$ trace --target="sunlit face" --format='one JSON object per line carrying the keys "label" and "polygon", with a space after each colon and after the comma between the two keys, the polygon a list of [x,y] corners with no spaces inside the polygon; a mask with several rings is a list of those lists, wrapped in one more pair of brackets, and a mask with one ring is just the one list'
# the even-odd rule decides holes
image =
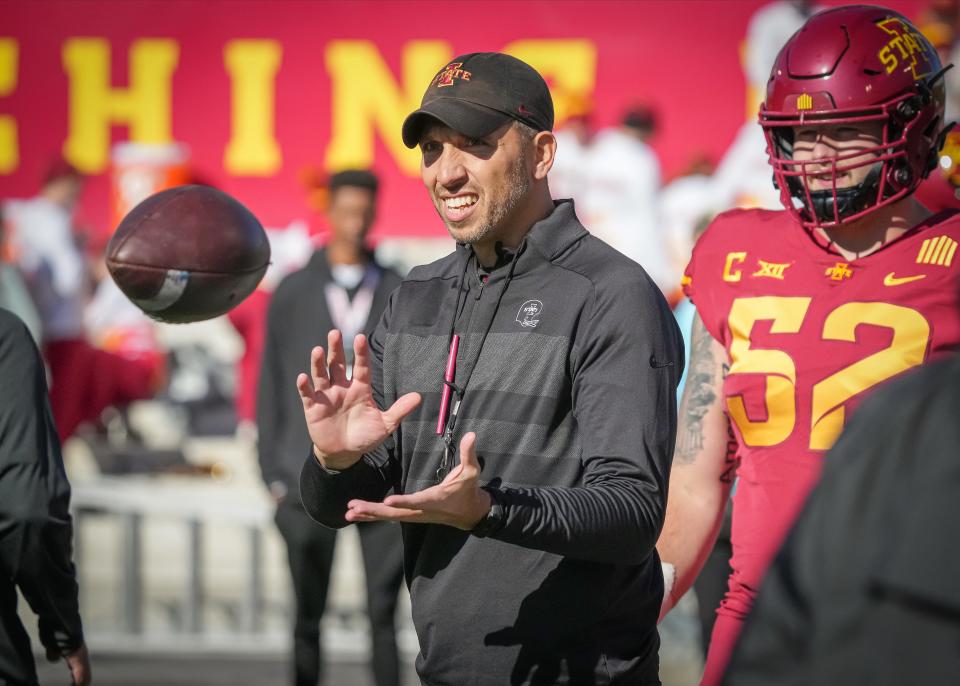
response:
{"label": "sunlit face", "polygon": [[421,160],[421,175],[436,209],[455,241],[473,244],[501,239],[512,219],[522,207],[531,184],[531,173],[528,167],[528,143],[510,122],[483,138],[473,139],[463,135],[444,125],[437,123],[426,129],[420,140]]}
{"label": "sunlit face", "polygon": [[[793,160],[800,162],[811,160],[824,160],[824,162],[805,166],[809,191],[828,190],[833,189],[832,170],[832,160],[841,156],[853,155],[837,163],[836,187],[840,189],[856,186],[863,182],[873,167],[869,162],[880,155],[874,148],[882,144],[883,122],[877,121],[845,124],[815,125],[794,127]],[[863,155],[855,155],[857,151],[864,151]]]}
{"label": "sunlit face", "polygon": [[375,194],[371,189],[355,186],[341,186],[332,194],[327,214],[332,231],[336,239],[353,245],[358,248],[362,248],[367,234],[375,218]]}

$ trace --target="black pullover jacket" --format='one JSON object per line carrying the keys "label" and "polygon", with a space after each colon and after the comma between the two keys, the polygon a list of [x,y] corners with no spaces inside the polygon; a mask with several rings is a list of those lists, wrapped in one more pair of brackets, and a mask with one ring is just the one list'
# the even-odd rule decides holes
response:
{"label": "black pullover jacket", "polygon": [[402,393],[419,392],[424,401],[380,448],[343,472],[326,471],[310,456],[301,475],[301,496],[308,512],[326,526],[343,527],[347,501],[357,498],[380,502],[389,492],[410,493],[435,485],[443,441],[435,432],[452,328],[461,337],[455,383],[463,392],[454,438],[476,431],[482,482],[498,487],[506,522],[485,539],[444,525],[404,524],[405,568],[420,647],[417,668],[424,684],[452,686],[522,684],[659,684],[657,617],[664,588],[655,544],[662,526],[676,427],[676,388],[683,366],[683,341],[662,294],[639,266],[588,233],[575,217],[572,201],[560,201],[548,217],[534,225],[511,260],[493,270],[484,284],[468,245],[430,265],[414,269],[393,296],[371,340],[374,394],[381,407],[389,407]]}
{"label": "black pullover jacket", "polygon": [[44,647],[65,655],[83,645],[83,635],[78,606],[78,589],[72,556],[72,521],[69,512],[70,489],[64,469],[59,442],[48,400],[44,364],[25,324],[9,311],[0,309],[0,485],[0,685],[36,684],[35,666],[28,636],[17,614],[17,586],[38,617],[39,637]]}

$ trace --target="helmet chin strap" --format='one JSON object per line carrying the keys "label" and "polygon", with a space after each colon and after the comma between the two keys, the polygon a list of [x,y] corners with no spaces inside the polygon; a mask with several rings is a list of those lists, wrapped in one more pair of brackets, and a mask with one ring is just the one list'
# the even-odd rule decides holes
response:
{"label": "helmet chin strap", "polygon": [[807,206],[807,195],[799,177],[788,177],[787,181],[791,195],[799,200],[808,212],[812,210],[814,215],[819,222],[831,222],[843,220],[868,208],[877,196],[883,163],[877,163],[860,184],[834,191],[830,189],[809,192],[812,208]]}

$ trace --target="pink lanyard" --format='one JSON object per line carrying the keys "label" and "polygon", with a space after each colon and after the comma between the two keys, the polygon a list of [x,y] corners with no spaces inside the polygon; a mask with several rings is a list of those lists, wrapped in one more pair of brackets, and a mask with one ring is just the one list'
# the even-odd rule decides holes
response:
{"label": "pink lanyard", "polygon": [[460,338],[458,334],[453,334],[452,336],[448,358],[444,378],[444,385],[442,391],[440,410],[436,430],[436,435],[443,435],[453,388],[452,384],[455,380],[456,362]]}

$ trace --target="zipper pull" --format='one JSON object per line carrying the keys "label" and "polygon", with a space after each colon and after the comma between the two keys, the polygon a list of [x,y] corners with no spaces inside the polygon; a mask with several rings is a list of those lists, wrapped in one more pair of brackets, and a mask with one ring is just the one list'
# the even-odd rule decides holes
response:
{"label": "zipper pull", "polygon": [[479,300],[481,297],[483,288],[486,283],[486,279],[482,276],[478,275],[478,279],[479,285],[475,296],[475,300]]}

